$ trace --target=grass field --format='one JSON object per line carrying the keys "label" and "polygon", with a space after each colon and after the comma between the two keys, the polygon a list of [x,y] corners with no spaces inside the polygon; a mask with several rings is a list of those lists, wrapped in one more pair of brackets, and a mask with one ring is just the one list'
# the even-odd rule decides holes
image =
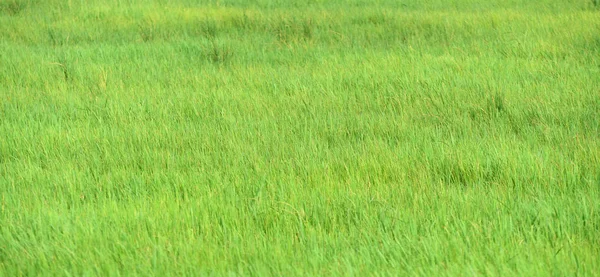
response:
{"label": "grass field", "polygon": [[593,0],[502,0],[404,1],[238,0],[196,1],[188,0],[0,0],[0,276],[235,275],[473,276],[600,276],[600,2]]}

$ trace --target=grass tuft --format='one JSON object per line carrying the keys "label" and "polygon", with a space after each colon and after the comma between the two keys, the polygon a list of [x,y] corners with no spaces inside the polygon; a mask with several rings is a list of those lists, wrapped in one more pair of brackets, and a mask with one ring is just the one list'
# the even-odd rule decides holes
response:
{"label": "grass tuft", "polygon": [[0,3],[0,14],[3,13],[10,16],[15,16],[19,14],[25,10],[30,4],[30,1],[24,0],[5,0],[1,2]]}
{"label": "grass tuft", "polygon": [[209,47],[207,47],[206,54],[208,60],[214,64],[221,65],[229,63],[231,61],[233,54],[232,50],[230,48],[223,44],[217,43],[219,42],[212,41]]}

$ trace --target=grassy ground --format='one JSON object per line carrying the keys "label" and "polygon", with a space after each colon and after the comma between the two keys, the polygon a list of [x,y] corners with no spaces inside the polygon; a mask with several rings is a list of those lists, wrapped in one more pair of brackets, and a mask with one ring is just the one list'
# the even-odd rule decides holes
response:
{"label": "grassy ground", "polygon": [[234,0],[208,1],[92,0],[0,0],[0,275],[299,275],[548,276],[599,275],[600,267],[600,4],[593,1],[458,0],[450,1],[320,1]]}

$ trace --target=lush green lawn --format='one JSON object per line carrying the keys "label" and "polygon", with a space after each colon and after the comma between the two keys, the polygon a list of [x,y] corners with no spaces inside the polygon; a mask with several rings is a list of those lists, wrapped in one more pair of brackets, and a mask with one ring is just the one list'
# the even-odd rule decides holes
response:
{"label": "lush green lawn", "polygon": [[567,276],[600,274],[600,7],[591,0],[562,0],[346,1],[222,0],[218,1],[76,0],[0,0],[0,276],[34,275],[293,275]]}

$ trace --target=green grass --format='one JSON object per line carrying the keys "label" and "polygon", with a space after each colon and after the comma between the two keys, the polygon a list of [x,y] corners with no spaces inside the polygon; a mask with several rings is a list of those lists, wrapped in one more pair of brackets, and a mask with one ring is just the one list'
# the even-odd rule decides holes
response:
{"label": "green grass", "polygon": [[321,1],[231,0],[211,1],[89,0],[0,0],[0,276],[41,275],[240,275],[471,276],[598,276],[600,272],[600,10],[596,1],[517,0],[391,1]]}

